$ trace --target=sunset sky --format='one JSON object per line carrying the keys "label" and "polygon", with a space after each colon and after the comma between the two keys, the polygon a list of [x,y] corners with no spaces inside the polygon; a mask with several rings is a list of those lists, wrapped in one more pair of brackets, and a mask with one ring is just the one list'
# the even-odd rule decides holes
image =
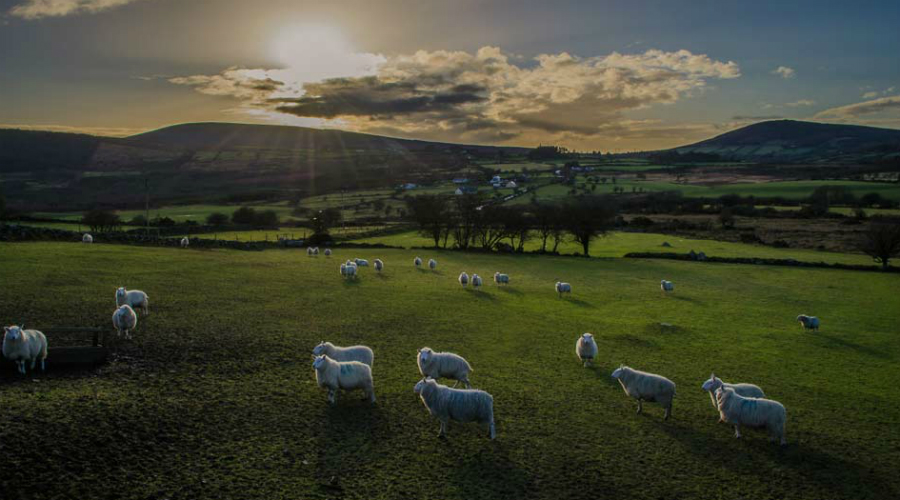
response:
{"label": "sunset sky", "polygon": [[900,1],[813,1],[510,1],[94,0],[0,0],[0,126],[125,135],[181,122],[222,121],[331,127],[395,136],[468,143],[521,145],[558,144],[581,150],[619,151],[662,148],[693,142],[754,121],[782,118],[900,127]]}

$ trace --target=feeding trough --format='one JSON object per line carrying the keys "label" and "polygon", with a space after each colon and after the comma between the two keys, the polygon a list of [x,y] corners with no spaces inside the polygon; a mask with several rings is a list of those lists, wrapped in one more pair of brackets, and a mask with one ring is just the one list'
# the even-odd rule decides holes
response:
{"label": "feeding trough", "polygon": [[[48,352],[46,364],[48,371],[52,371],[55,367],[76,368],[89,368],[106,362],[111,351],[107,343],[113,339],[104,328],[94,327],[54,327],[56,328],[38,329],[47,336],[48,346]],[[6,370],[15,370],[15,363],[0,356],[0,366]],[[74,344],[54,347],[54,339],[66,340],[65,344]],[[39,363],[36,369],[39,374]],[[29,374],[33,373],[29,369]]]}

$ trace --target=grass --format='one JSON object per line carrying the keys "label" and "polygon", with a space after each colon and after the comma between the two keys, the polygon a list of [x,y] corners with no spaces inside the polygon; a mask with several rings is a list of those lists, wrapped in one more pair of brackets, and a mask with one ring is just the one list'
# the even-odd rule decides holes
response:
{"label": "grass", "polygon": [[[190,205],[170,206],[150,209],[150,219],[158,217],[168,217],[177,222],[183,222],[191,219],[202,224],[211,213],[224,213],[230,217],[232,213],[243,205],[239,204],[231,205],[210,205],[200,204],[198,205]],[[274,210],[282,221],[292,219],[291,213],[293,209],[286,201],[266,204],[245,204],[259,211],[266,210]],[[36,217],[76,221],[81,220],[84,212],[41,212],[32,214]],[[122,210],[117,212],[123,221],[128,221],[136,216],[145,214],[145,210]]]}
{"label": "grass", "polygon": [[[896,334],[898,276],[877,273],[618,259],[601,260],[427,252],[440,262],[437,272],[415,270],[410,250],[359,250],[311,260],[300,251],[245,252],[51,243],[0,244],[6,287],[0,287],[3,323],[23,322],[38,329],[56,325],[108,325],[117,283],[143,289],[150,295],[152,314],[141,318],[136,337],[121,360],[93,372],[58,372],[21,378],[8,371],[0,374],[0,492],[4,498],[419,498],[423,499],[578,498],[598,493],[613,498],[790,498],[794,499],[893,498],[900,493],[898,435],[893,430],[900,418],[900,393],[895,382],[900,343]],[[416,379],[415,349],[426,345],[463,354],[474,365],[473,384],[494,394],[499,438],[491,443],[475,425],[451,425],[449,440],[436,439],[438,425],[411,392]],[[700,385],[713,369],[727,380],[756,382],[788,408],[788,447],[767,444],[763,432],[748,431],[740,442],[718,419]],[[344,394],[332,409],[315,383],[308,352],[320,339],[373,346],[378,403],[372,408],[357,394]],[[661,409],[648,403],[642,416],[608,375],[620,362],[666,375],[679,385],[673,420],[663,422]],[[381,258],[387,263],[383,277],[365,269],[359,282],[343,283],[337,273],[338,260],[346,257]],[[512,275],[511,287],[461,290],[454,279],[461,269],[487,276],[499,269]],[[584,331],[594,332],[601,352],[596,369],[583,369],[572,352],[575,339]],[[803,333],[793,319],[800,311],[821,316],[821,333]],[[557,278],[573,283],[573,297],[559,301],[550,287]],[[657,289],[661,276],[676,282],[676,293],[663,297]]]}

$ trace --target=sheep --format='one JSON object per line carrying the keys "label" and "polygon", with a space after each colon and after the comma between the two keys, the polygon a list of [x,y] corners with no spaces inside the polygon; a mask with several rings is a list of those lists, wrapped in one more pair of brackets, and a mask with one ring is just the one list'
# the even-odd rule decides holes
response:
{"label": "sheep", "polygon": [[563,282],[557,282],[554,289],[558,292],[558,297],[561,297],[563,293],[567,293],[571,294],[572,289],[571,284]]}
{"label": "sheep", "polygon": [[672,405],[676,390],[676,385],[670,380],[662,376],[636,370],[622,365],[612,373],[612,377],[617,379],[627,395],[638,400],[638,414],[642,413],[642,401],[661,403],[665,409],[665,421],[670,417],[672,410]]}
{"label": "sheep", "polygon": [[45,371],[45,363],[47,356],[48,343],[45,335],[41,331],[30,329],[26,330],[23,325],[4,327],[4,335],[2,345],[2,355],[17,364],[17,369],[22,375],[26,375],[26,362],[30,360],[30,369],[34,371],[37,359],[40,358],[41,364],[41,372]]}
{"label": "sheep", "polygon": [[674,284],[670,281],[665,280],[661,280],[660,287],[663,292],[670,292],[674,291]]}
{"label": "sheep", "polygon": [[463,288],[467,287],[467,286],[469,282],[469,278],[468,274],[464,271],[459,275],[458,280],[460,284],[461,284]]}
{"label": "sheep", "polygon": [[307,255],[310,257],[314,256],[313,255],[313,247],[307,247]]}
{"label": "sheep", "polygon": [[330,248],[326,248],[324,251],[324,255],[327,257],[330,257],[332,253],[331,249]]}
{"label": "sheep", "polygon": [[715,393],[720,387],[730,388],[740,395],[746,397],[761,398],[765,398],[765,394],[761,388],[753,384],[745,383],[729,384],[718,378],[712,373],[709,379],[702,384],[702,390],[709,392],[711,401],[714,408],[718,408],[716,400]]}
{"label": "sheep", "polygon": [[358,269],[357,265],[354,262],[348,261],[344,264],[341,264],[341,274],[346,278],[351,279],[355,279],[357,275]]}
{"label": "sheep", "polygon": [[472,277],[472,284],[473,288],[477,290],[479,288],[483,285],[483,281],[481,277],[477,274],[473,274]]}
{"label": "sheep", "polygon": [[87,243],[89,244],[93,242],[93,238],[91,234],[85,233],[83,236],[82,241],[83,243]]}
{"label": "sheep", "polygon": [[374,354],[371,348],[362,345],[345,347],[336,346],[330,342],[322,341],[313,349],[312,353],[317,356],[325,354],[331,359],[339,362],[358,361],[372,367],[374,359]]}
{"label": "sheep", "polygon": [[508,285],[510,281],[510,279],[508,275],[497,272],[495,272],[494,277],[494,282],[498,285],[504,284]]}
{"label": "sheep", "polygon": [[450,378],[456,381],[454,388],[461,382],[464,383],[467,388],[471,387],[468,377],[469,372],[474,371],[466,360],[462,357],[454,353],[446,352],[437,353],[428,347],[424,347],[418,350],[417,359],[417,363],[420,373],[425,377],[436,378]]}
{"label": "sheep", "polygon": [[414,262],[415,267],[417,268],[421,267],[422,263],[422,260],[419,256],[415,257]]}
{"label": "sheep", "polygon": [[740,425],[751,427],[765,427],[769,434],[770,440],[774,438],[779,439],[782,446],[787,444],[785,436],[786,412],[785,407],[777,401],[761,398],[744,397],[737,393],[734,389],[723,387],[716,390],[716,397],[721,420],[734,425],[735,431],[735,438],[741,438]]}
{"label": "sheep", "polygon": [[454,389],[438,383],[433,379],[425,377],[414,386],[414,392],[419,395],[429,413],[439,419],[441,424],[439,437],[445,438],[450,419],[459,422],[475,422],[488,425],[488,435],[491,440],[496,436],[493,411],[493,397],[485,391],[474,389]]}
{"label": "sheep", "polygon": [[429,259],[428,264],[429,268],[433,271],[436,269],[437,265],[437,261],[433,259]]}
{"label": "sheep", "polygon": [[134,330],[137,325],[137,316],[133,309],[128,304],[124,304],[115,310],[112,316],[113,325],[120,337],[124,335],[126,339],[131,339],[130,331]]}
{"label": "sheep", "polygon": [[183,237],[180,242],[181,249],[182,248],[187,248],[189,245],[189,240],[187,237]]}
{"label": "sheep", "polygon": [[126,304],[135,309],[140,307],[142,314],[147,315],[149,314],[149,297],[145,292],[138,290],[128,290],[124,287],[119,287],[116,292],[116,307]]}
{"label": "sheep", "polygon": [[368,267],[369,265],[368,261],[364,259],[362,259],[356,258],[354,261],[357,266],[360,267]]}
{"label": "sheep", "polygon": [[818,318],[814,316],[803,315],[797,316],[797,320],[801,325],[805,329],[818,331],[820,323]]}
{"label": "sheep", "polygon": [[381,272],[383,270],[384,266],[384,265],[383,261],[379,259],[375,259],[373,263],[374,267],[377,272]]}
{"label": "sheep", "polygon": [[336,404],[338,389],[350,390],[359,389],[363,390],[371,403],[375,403],[374,385],[370,366],[357,361],[340,362],[333,360],[324,354],[315,357],[312,365],[316,372],[316,378],[319,388],[328,388],[328,400],[332,405]]}
{"label": "sheep", "polygon": [[598,347],[591,333],[585,333],[576,340],[576,354],[582,362],[584,367],[586,367],[591,364],[593,360],[598,354]]}

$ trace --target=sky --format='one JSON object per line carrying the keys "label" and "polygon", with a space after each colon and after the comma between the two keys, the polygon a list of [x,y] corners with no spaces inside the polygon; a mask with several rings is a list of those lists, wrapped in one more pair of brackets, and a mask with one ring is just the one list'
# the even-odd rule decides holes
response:
{"label": "sky", "polygon": [[532,146],[552,143],[581,151],[627,151],[660,149],[691,143],[758,121],[783,118],[900,128],[900,1],[663,0],[659,1],[401,0],[366,1],[246,0],[0,0],[0,126],[124,136],[177,123],[219,121],[337,128],[384,135],[463,143]]}

